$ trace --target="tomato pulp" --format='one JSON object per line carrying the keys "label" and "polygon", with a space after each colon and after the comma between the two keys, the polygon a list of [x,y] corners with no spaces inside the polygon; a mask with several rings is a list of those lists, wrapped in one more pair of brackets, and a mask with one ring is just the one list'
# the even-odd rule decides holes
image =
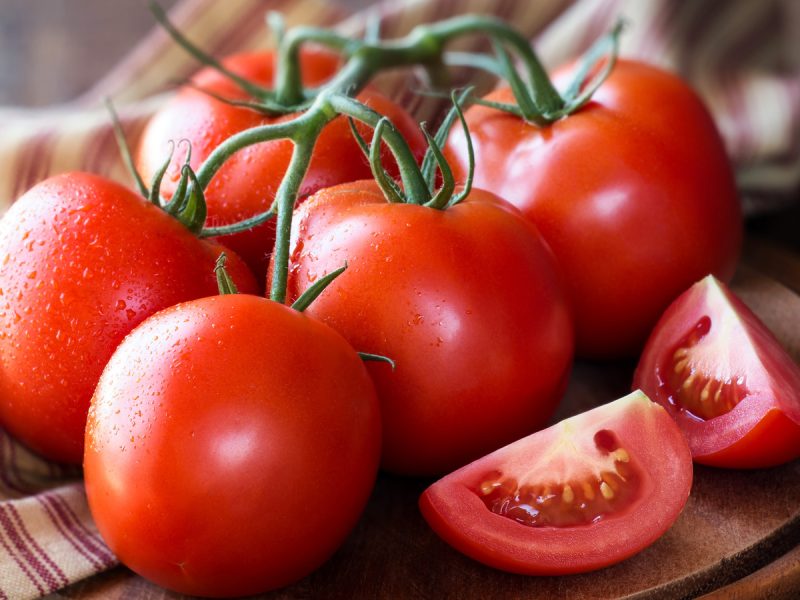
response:
{"label": "tomato pulp", "polygon": [[[574,310],[578,355],[610,358],[638,353],[657,319],[670,302],[695,281],[709,273],[727,281],[733,274],[742,239],[742,216],[733,176],[721,140],[710,116],[695,93],[678,78],[657,68],[622,59],[588,104],[575,113],[544,128],[524,122],[516,116],[476,104],[465,112],[475,150],[475,185],[491,191],[516,205],[537,226],[561,265]],[[467,171],[466,142],[460,128],[453,128],[446,153],[462,181]],[[515,103],[510,90],[504,87],[487,96],[488,100]],[[562,72],[558,80],[566,80],[569,72]]]}
{"label": "tomato pulp", "polygon": [[337,329],[357,350],[386,356],[395,361],[396,370],[381,362],[367,365],[381,399],[384,430],[383,468],[405,474],[441,474],[547,424],[563,392],[572,360],[572,326],[564,292],[550,252],[535,229],[511,206],[491,194],[474,188],[468,199],[442,211],[414,204],[388,203],[375,181],[364,181],[323,189],[298,208],[293,225],[288,285],[289,299],[295,299],[317,279],[347,264],[347,268],[306,311]]}
{"label": "tomato pulp", "polygon": [[361,359],[338,333],[321,323],[287,307],[256,296],[226,294],[181,304],[156,314],[133,331],[117,349],[104,372],[93,399],[86,431],[85,480],[90,509],[104,540],[125,565],[158,585],[187,594],[210,596],[239,596],[259,593],[294,582],[314,570],[338,548],[356,522],[370,494],[378,466],[380,446],[380,416],[375,392]]}
{"label": "tomato pulp", "polygon": [[[82,461],[85,421],[90,399],[104,366],[125,335],[152,313],[176,303],[218,293],[213,266],[223,247],[197,238],[173,218],[121,185],[91,174],[71,173],[55,176],[35,186],[13,204],[0,223],[0,422],[9,432],[42,455],[53,460],[78,464]],[[229,271],[242,291],[255,292],[258,286],[243,261],[229,251]]]}
{"label": "tomato pulp", "polygon": [[[192,146],[191,166],[197,170],[215,148],[231,136],[250,128],[296,118],[296,113],[280,117],[270,117],[254,110],[224,103],[196,88],[236,101],[252,100],[244,91],[214,69],[205,68],[192,79],[194,86],[186,86],[156,114],[146,127],[139,147],[137,165],[147,181],[167,159],[170,141],[188,140]],[[219,226],[236,222],[268,210],[289,164],[293,146],[290,140],[282,139],[249,146],[232,155],[214,176],[205,192],[208,209],[208,226]],[[299,193],[301,199],[319,189],[340,183],[371,177],[370,168],[353,136],[346,119],[339,117],[326,126],[315,145],[313,157]],[[221,238],[223,242],[242,256],[262,283],[274,242],[274,221],[250,230]],[[424,139],[415,122],[407,112],[376,91],[368,89],[358,95],[358,99],[389,118],[409,143],[416,155],[421,157],[425,147]],[[229,70],[256,84],[272,86],[274,73],[274,55],[270,50],[233,55],[222,62]],[[337,55],[321,50],[310,50],[301,53],[301,66],[304,84],[311,86],[318,85],[336,73],[339,63]],[[163,194],[170,198],[177,185],[185,152],[176,152],[162,186]],[[397,171],[389,149],[384,147],[385,163],[391,172]],[[362,135],[369,139],[371,131],[359,125]]]}
{"label": "tomato pulp", "polygon": [[707,465],[737,468],[751,468],[771,466],[800,457],[800,369],[760,320],[721,282],[710,275],[691,287],[670,306],[656,326],[646,346],[634,376],[634,387],[641,388],[669,411],[686,436],[696,461]]}
{"label": "tomato pulp", "polygon": [[434,531],[453,547],[476,560],[501,570],[530,575],[558,575],[584,572],[614,564],[638,552],[657,540],[674,522],[688,498],[692,480],[692,457],[680,432],[665,410],[638,391],[631,395],[572,418],[506,446],[454,472],[430,486],[420,498],[421,512]]}

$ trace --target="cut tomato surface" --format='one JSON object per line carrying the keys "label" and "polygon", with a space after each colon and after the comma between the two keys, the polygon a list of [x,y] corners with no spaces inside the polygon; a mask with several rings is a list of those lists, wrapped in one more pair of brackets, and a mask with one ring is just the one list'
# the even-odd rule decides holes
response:
{"label": "cut tomato surface", "polygon": [[678,424],[686,437],[696,461],[708,465],[735,468],[755,468],[776,465],[800,456],[800,369],[758,317],[722,283],[711,275],[694,285],[673,303],[658,322],[646,346],[634,377],[634,388],[640,388],[666,408]]}
{"label": "cut tomato surface", "polygon": [[639,552],[660,537],[676,519],[689,496],[692,480],[692,456],[677,426],[664,409],[638,391],[616,401],[568,419],[500,449],[448,475],[430,486],[419,499],[422,514],[436,533],[457,550],[492,567],[516,573],[538,575],[579,573],[608,566]]}

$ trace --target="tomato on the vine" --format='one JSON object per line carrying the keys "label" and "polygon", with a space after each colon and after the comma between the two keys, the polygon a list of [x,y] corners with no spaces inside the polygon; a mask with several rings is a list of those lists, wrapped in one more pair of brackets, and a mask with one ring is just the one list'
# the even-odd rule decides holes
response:
{"label": "tomato on the vine", "polygon": [[677,422],[689,442],[695,461],[708,465],[735,468],[756,468],[776,465],[800,457],[800,369],[756,315],[721,282],[709,275],[691,287],[670,306],[656,326],[645,348],[634,377],[634,387],[640,388],[665,407]]}
{"label": "tomato on the vine", "polygon": [[420,498],[421,512],[434,531],[453,547],[476,560],[499,569],[522,574],[553,575],[585,572],[614,564],[644,549],[658,539],[675,521],[689,496],[692,480],[692,457],[679,429],[665,411],[639,391],[628,396],[566,420],[498,450],[450,474],[430,486]]}
{"label": "tomato on the vine", "polygon": [[[710,272],[726,280],[732,277],[742,238],[741,211],[732,172],[719,135],[708,112],[693,91],[677,77],[652,66],[620,59],[609,77],[595,93],[590,102],[576,112],[542,128],[522,121],[519,117],[477,104],[466,112],[476,156],[475,185],[490,190],[519,207],[546,238],[562,268],[574,309],[578,354],[597,358],[636,354],[663,310],[689,285]],[[467,153],[463,132],[456,127],[450,135],[447,153],[458,176],[466,177]],[[496,102],[515,103],[511,90],[502,87],[485,98]],[[559,73],[565,81],[573,69]]]}
{"label": "tomato on the vine", "polygon": [[[233,101],[249,100],[247,93],[213,68],[204,68],[192,79],[193,85],[183,87],[173,99],[157,112],[145,129],[139,148],[137,164],[146,181],[160,168],[169,149],[169,141],[188,140],[191,144],[191,165],[196,171],[217,146],[232,135],[253,127],[286,121],[298,115],[292,114],[280,117],[271,117],[252,109],[225,103],[209,95],[204,90]],[[218,226],[233,223],[266,211],[270,207],[289,163],[293,145],[288,139],[257,143],[231,156],[213,178],[205,192],[208,210],[208,226]],[[346,119],[340,116],[326,126],[316,143],[312,160],[299,194],[301,199],[319,189],[372,176],[370,168],[352,134]],[[262,284],[274,241],[275,225],[272,221],[247,231],[226,236],[220,240],[243,257]],[[424,139],[412,117],[402,108],[378,92],[367,88],[357,98],[379,113],[387,116],[407,140],[418,156],[424,151]],[[271,50],[232,55],[222,62],[232,72],[256,84],[273,85],[275,55]],[[318,85],[334,75],[339,65],[339,57],[327,51],[310,50],[300,53],[303,82],[310,86]],[[162,186],[164,196],[170,197],[177,185],[184,156],[176,152]],[[387,147],[384,152],[387,165],[394,165]],[[364,136],[368,134],[368,129],[359,124],[358,128]]]}
{"label": "tomato on the vine", "polygon": [[[152,313],[179,302],[217,293],[214,265],[222,246],[198,239],[176,219],[117,183],[90,174],[70,173],[53,177],[35,186],[15,202],[0,222],[0,425],[40,454],[59,462],[80,463],[82,459],[85,421],[90,399],[105,363],[128,332]],[[240,258],[231,254],[229,264],[233,278],[243,291],[256,292],[258,285]]]}
{"label": "tomato on the vine", "polygon": [[137,327],[116,350],[103,374],[92,402],[86,430],[85,480],[90,509],[104,540],[125,565],[157,584],[183,593],[210,596],[239,596],[263,592],[299,580],[323,563],[339,546],[355,524],[371,492],[378,466],[380,447],[380,415],[374,388],[360,358],[341,336],[327,326],[292,309],[260,297],[233,294],[187,302],[161,311]]}
{"label": "tomato on the vine", "polygon": [[547,424],[566,385],[572,357],[573,333],[567,303],[551,253],[533,226],[513,207],[489,193],[474,188],[467,199],[443,210],[414,204],[388,202],[375,181],[362,181],[323,189],[298,208],[293,223],[288,285],[289,300],[296,298],[316,280],[347,263],[348,267],[306,311],[337,329],[357,350],[391,357],[397,368],[375,362],[368,365],[381,401],[384,431],[383,465],[386,470],[408,474],[440,474]]}

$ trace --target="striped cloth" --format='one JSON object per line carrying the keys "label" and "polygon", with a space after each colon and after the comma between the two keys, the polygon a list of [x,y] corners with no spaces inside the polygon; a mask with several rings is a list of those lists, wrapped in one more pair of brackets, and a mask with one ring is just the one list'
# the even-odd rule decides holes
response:
{"label": "striped cloth", "polygon": [[[696,0],[538,0],[535,4],[524,0],[421,0],[387,3],[369,10],[381,16],[384,37],[405,34],[414,24],[465,12],[492,13],[508,19],[534,41],[546,65],[553,66],[582,52],[622,14],[631,23],[622,41],[622,52],[678,71],[699,90],[712,110],[726,142],[749,212],[772,209],[796,198],[800,180],[800,3],[793,0]],[[128,136],[135,143],[147,118],[164,100],[171,82],[188,76],[197,66],[161,32],[155,30],[108,75],[74,103],[45,110],[0,109],[0,212],[31,185],[53,173],[84,169],[127,181],[100,98],[110,94],[118,104]],[[35,598],[111,567],[117,562],[99,537],[88,510],[78,470],[51,465],[28,452],[0,430],[0,599]],[[346,33],[357,34],[364,30],[366,12],[340,22],[341,12],[322,0],[185,0],[172,11],[172,17],[185,33],[215,55],[272,44],[262,24],[267,9],[283,11],[288,24],[337,24]],[[416,94],[406,72],[380,76],[379,87],[412,109],[420,119],[434,119],[442,103]]]}

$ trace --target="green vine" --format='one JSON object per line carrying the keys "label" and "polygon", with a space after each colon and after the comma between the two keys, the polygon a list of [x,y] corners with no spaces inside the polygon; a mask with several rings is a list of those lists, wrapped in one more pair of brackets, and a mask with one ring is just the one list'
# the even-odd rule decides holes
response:
{"label": "green vine", "polygon": [[[377,73],[388,68],[417,65],[425,68],[434,79],[440,79],[446,64],[461,64],[481,68],[504,77],[512,87],[518,105],[495,105],[542,127],[571,113],[583,105],[611,71],[621,24],[589,53],[588,64],[579,71],[581,80],[572,84],[563,98],[555,88],[526,38],[503,21],[489,16],[466,15],[415,27],[406,37],[382,41],[374,27],[361,39],[349,38],[329,29],[299,26],[285,31],[281,19],[271,15],[269,22],[279,41],[274,91],[247,82],[196,47],[171,24],[162,8],[150,5],[156,17],[177,42],[204,64],[216,69],[246,92],[254,100],[241,105],[272,115],[296,113],[292,118],[242,131],[220,144],[194,173],[185,163],[175,197],[168,206],[169,211],[184,215],[200,237],[226,235],[249,229],[277,216],[270,299],[285,303],[292,212],[316,141],[325,126],[340,115],[347,117],[362,148],[369,154],[370,165],[388,200],[416,203],[435,209],[445,209],[462,200],[470,191],[474,161],[470,145],[470,175],[463,189],[456,194],[455,182],[441,149],[456,118],[466,127],[460,106],[469,101],[484,102],[471,98],[469,89],[458,97],[453,93],[453,109],[434,136],[423,129],[429,145],[422,166],[418,165],[408,145],[389,120],[353,98]],[[202,193],[228,158],[245,147],[279,139],[289,139],[294,146],[289,166],[269,210],[237,223],[213,228],[196,225],[205,210]],[[299,55],[304,44],[317,43],[342,55],[346,62],[333,78],[319,88],[307,89],[302,86]],[[448,53],[445,48],[451,40],[468,35],[481,35],[492,41],[496,57],[466,53]],[[386,142],[399,167],[400,182],[392,181],[380,163],[380,143]],[[371,148],[357,133],[352,120],[363,122],[374,130]],[[608,54],[607,67],[591,78],[598,64]],[[521,62],[523,75],[518,74],[511,53]],[[439,190],[434,189],[437,169],[443,182]],[[163,171],[153,179],[156,189]]]}

